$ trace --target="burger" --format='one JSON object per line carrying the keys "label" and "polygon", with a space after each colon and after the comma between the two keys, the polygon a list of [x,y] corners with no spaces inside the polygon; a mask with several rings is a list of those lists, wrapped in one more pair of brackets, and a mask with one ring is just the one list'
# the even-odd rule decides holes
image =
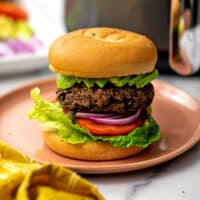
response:
{"label": "burger", "polygon": [[154,142],[158,141],[160,137],[159,131],[159,127],[151,115],[151,105],[154,95],[154,89],[151,81],[157,78],[158,72],[154,67],[157,60],[157,50],[153,42],[146,37],[132,32],[118,29],[101,27],[103,28],[91,28],[78,30],[64,35],[57,39],[51,46],[49,52],[49,66],[51,70],[57,74],[56,85],[57,83],[56,101],[52,102],[42,99],[39,88],[34,88],[31,92],[31,96],[34,102],[33,108],[28,115],[30,119],[35,119],[40,123],[45,142],[50,149],[57,153],[70,158],[84,160],[111,160],[123,158],[137,154],[146,148]]}

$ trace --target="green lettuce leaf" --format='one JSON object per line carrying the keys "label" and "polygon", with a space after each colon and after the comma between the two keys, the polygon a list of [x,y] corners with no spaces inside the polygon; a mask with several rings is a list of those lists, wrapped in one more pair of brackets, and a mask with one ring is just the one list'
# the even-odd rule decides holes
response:
{"label": "green lettuce leaf", "polygon": [[57,87],[61,89],[65,89],[70,88],[76,84],[77,83],[83,83],[89,88],[94,86],[95,85],[96,85],[101,88],[103,88],[107,83],[111,83],[118,87],[122,87],[126,85],[127,85],[131,86],[136,85],[137,88],[141,88],[148,84],[150,82],[158,77],[158,69],[157,71],[156,69],[151,72],[152,73],[140,74],[136,76],[117,77],[109,78],[84,78],[69,76],[64,75],[60,74],[57,75]]}
{"label": "green lettuce leaf", "polygon": [[31,92],[31,98],[33,99],[34,103],[32,110],[28,114],[29,119],[35,119],[41,124],[41,128],[46,132],[53,132],[58,135],[62,140],[72,144],[75,144],[87,142],[107,142],[111,144],[116,147],[121,147],[125,148],[127,147],[136,146],[145,148],[149,146],[153,142],[158,141],[160,137],[159,131],[159,127],[151,116],[150,111],[148,113],[148,117],[142,126],[138,128],[126,135],[116,136],[96,136],[92,135],[89,131],[81,127],[70,119],[68,117],[63,111],[59,103],[52,103],[45,100],[41,97],[39,88],[34,88]]}

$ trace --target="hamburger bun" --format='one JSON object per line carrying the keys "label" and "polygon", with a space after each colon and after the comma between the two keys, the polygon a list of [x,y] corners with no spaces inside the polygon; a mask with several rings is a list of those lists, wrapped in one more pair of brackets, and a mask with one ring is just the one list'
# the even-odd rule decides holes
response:
{"label": "hamburger bun", "polygon": [[146,37],[142,35],[123,30],[111,28],[89,28],[87,29],[83,29],[71,32],[60,37],[51,46],[49,52],[50,69],[55,72],[67,75],[88,78],[105,78],[140,74],[150,72],[153,70],[157,60],[157,50],[153,42]]}
{"label": "hamburger bun", "polygon": [[85,160],[101,161],[104,160],[112,160],[124,158],[130,156],[137,154],[143,150],[143,148],[138,147],[122,148],[114,147],[108,143],[104,142],[95,142],[79,144],[73,144],[67,143],[63,141],[59,138],[57,134],[48,132],[44,132],[43,134],[45,142],[50,149],[57,153],[74,159]]}

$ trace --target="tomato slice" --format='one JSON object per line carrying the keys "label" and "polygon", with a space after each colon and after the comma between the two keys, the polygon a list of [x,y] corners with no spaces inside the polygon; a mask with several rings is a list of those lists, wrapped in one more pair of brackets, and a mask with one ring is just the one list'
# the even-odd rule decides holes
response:
{"label": "tomato slice", "polygon": [[112,136],[123,135],[127,134],[133,130],[139,127],[143,124],[143,122],[142,120],[138,120],[132,124],[126,125],[108,125],[98,124],[93,121],[89,119],[87,119],[77,118],[76,121],[77,124],[79,124],[79,126],[88,130],[94,135],[107,135]]}
{"label": "tomato slice", "polygon": [[0,5],[0,14],[3,14],[11,17],[16,20],[20,19],[25,20],[28,18],[28,15],[26,11],[15,3],[3,2],[1,2]]}

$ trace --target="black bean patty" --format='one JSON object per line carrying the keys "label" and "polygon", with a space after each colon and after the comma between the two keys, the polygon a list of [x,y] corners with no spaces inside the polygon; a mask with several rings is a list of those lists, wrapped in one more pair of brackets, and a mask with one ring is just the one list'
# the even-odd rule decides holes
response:
{"label": "black bean patty", "polygon": [[67,89],[57,89],[57,99],[60,103],[65,109],[77,112],[81,112],[104,113],[109,113],[130,114],[136,112],[139,108],[144,109],[150,105],[152,101],[154,95],[154,91],[153,87],[151,83],[148,83],[145,87],[137,89],[136,87],[124,87],[120,88],[113,85],[110,85],[105,88],[100,88],[96,87],[88,88],[85,85],[81,84],[76,85],[71,88]]}

